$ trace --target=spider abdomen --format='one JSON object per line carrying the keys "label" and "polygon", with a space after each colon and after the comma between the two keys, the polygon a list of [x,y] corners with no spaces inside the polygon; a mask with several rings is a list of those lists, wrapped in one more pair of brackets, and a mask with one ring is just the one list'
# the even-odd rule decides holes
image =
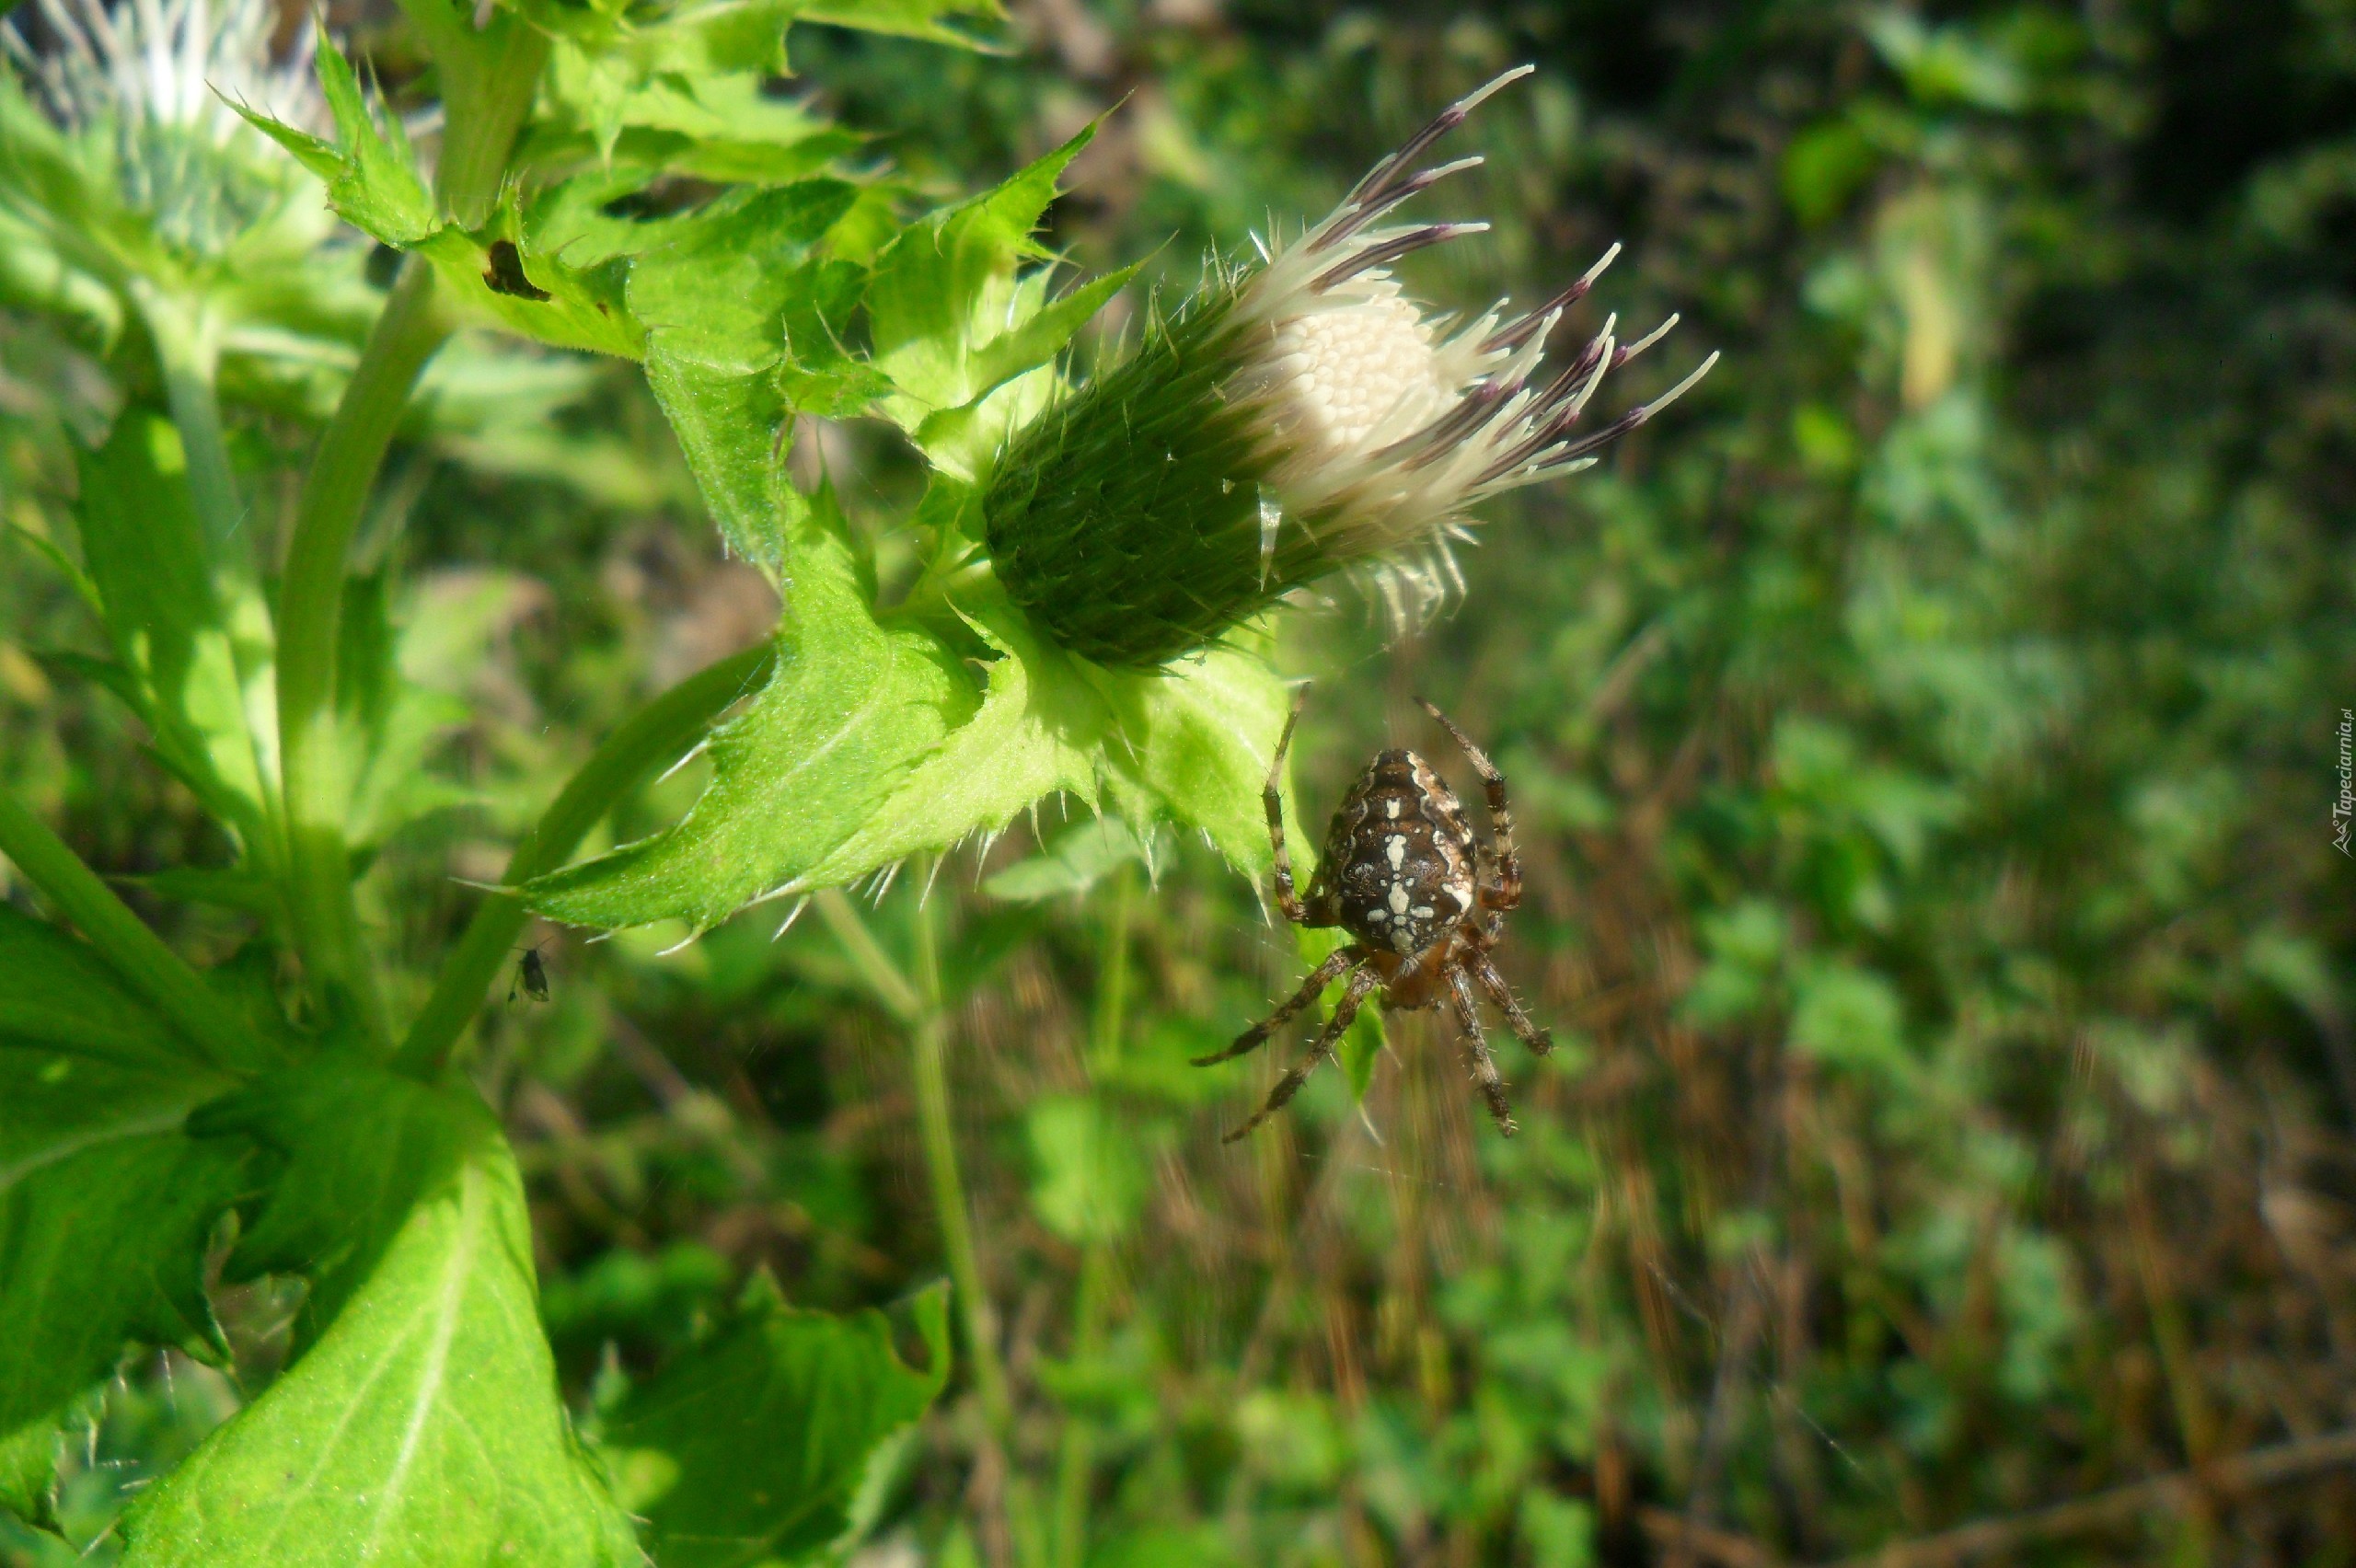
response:
{"label": "spider abdomen", "polygon": [[1388,750],[1370,763],[1334,815],[1310,898],[1321,919],[1339,925],[1369,948],[1403,955],[1418,952],[1461,923],[1475,906],[1477,865],[1476,840],[1455,794],[1424,760],[1409,750]]}

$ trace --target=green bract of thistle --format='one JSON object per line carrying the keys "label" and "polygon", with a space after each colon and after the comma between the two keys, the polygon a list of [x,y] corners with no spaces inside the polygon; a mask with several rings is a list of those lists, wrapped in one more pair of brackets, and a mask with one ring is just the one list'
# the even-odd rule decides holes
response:
{"label": "green bract of thistle", "polygon": [[160,297],[215,317],[225,348],[269,354],[291,335],[353,332],[368,313],[356,266],[320,269],[314,260],[335,229],[294,160],[243,123],[231,103],[250,103],[296,127],[326,118],[311,73],[311,29],[304,28],[283,60],[271,50],[278,11],[264,0],[170,0],[110,6],[98,0],[42,0],[33,10],[49,41],[39,51],[27,42],[24,20],[0,27],[0,297],[75,318],[105,341]]}
{"label": "green bract of thistle", "polygon": [[[628,303],[649,325],[645,363],[709,502],[731,537],[756,541],[786,601],[773,675],[708,745],[713,781],[684,819],[662,833],[530,882],[525,897],[541,914],[589,926],[633,926],[675,919],[699,932],[754,902],[785,900],[891,870],[907,858],[987,837],[1052,797],[1145,827],[1162,822],[1200,830],[1231,862],[1256,870],[1267,852],[1259,792],[1287,707],[1282,686],[1259,653],[1227,650],[1168,674],[1107,669],[1057,645],[1006,595],[981,555],[980,477],[1009,431],[1055,403],[1059,351],[1127,273],[1050,294],[1051,260],[1031,236],[1086,133],[985,194],[919,216],[866,259],[833,248],[842,207],[814,204],[796,229],[798,183],[690,225],[672,244],[630,263]],[[874,413],[902,428],[935,469],[926,498],[904,525],[922,540],[927,569],[900,593],[882,592],[828,490],[796,490],[777,457],[783,409]],[[837,332],[856,303],[865,329],[864,352],[848,352]],[[696,331],[652,327],[657,320],[702,322]]]}
{"label": "green bract of thistle", "polygon": [[1402,620],[1430,607],[1454,572],[1447,549],[1479,501],[1588,465],[1598,449],[1644,422],[1708,372],[1715,354],[1669,392],[1583,435],[1574,429],[1605,375],[1658,340],[1676,317],[1634,341],[1620,342],[1610,321],[1565,368],[1541,379],[1547,338],[1565,309],[1587,293],[1616,250],[1537,309],[1508,317],[1501,306],[1461,326],[1426,316],[1389,272],[1391,263],[1416,250],[1487,228],[1480,222],[1377,226],[1393,210],[1479,156],[1419,169],[1422,155],[1490,95],[1530,72],[1522,66],[1453,104],[1359,183],[1331,215],[1254,268],[1218,270],[1193,299],[1148,326],[1135,352],[1023,429],[998,464],[984,503],[992,561],[1006,590],[1065,648],[1108,665],[1153,666],[1213,643],[1270,604],[1338,570],[1365,564]]}

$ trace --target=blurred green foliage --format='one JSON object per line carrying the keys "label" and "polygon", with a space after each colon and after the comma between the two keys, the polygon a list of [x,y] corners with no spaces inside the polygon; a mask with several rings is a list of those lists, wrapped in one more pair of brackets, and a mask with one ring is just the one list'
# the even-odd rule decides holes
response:
{"label": "blurred green foliage", "polygon": [[[1430,256],[1416,282],[1465,308],[1542,294],[1615,238],[1630,248],[1598,298],[1727,355],[1708,383],[1597,470],[1498,509],[1466,558],[1462,607],[1392,648],[1356,605],[1284,623],[1284,663],[1322,677],[1299,744],[1302,817],[1314,822],[1378,744],[1433,745],[1408,696],[1432,696],[1492,749],[1514,786],[1531,889],[1504,958],[1559,1050],[1509,1066],[1523,1136],[1494,1138],[1438,1022],[1394,1016],[1361,1108],[1330,1074],[1251,1144],[1217,1144],[1276,1066],[1189,1069],[1302,972],[1246,885],[1200,844],[1092,845],[1052,820],[789,927],[759,908],[677,951],[664,928],[548,946],[554,1000],[502,1010],[474,1066],[518,1149],[558,1364],[574,1401],[736,1319],[741,1282],[766,1266],[795,1303],[845,1309],[895,1300],[943,1269],[937,1142],[918,1124],[911,1040],[941,1030],[970,1235],[1004,1387],[970,1365],[877,1493],[872,1564],[1804,1562],[1837,1559],[1992,1516],[2016,1521],[1990,1561],[2356,1562],[2356,1485],[2329,1469],[2038,1534],[2030,1509],[2356,1423],[2356,868],[2332,847],[2338,727],[2356,681],[2356,12],[2342,0],[1892,6],[1715,0],[1339,6],[1285,0],[1034,1],[998,55],[801,27],[793,81],[934,197],[990,185],[1108,112],[1050,232],[1088,270],[1146,269],[1101,324],[1109,340],[1155,282],[1189,282],[1203,250],[1320,210],[1434,107],[1523,58],[1541,72],[1462,133],[1491,162],[1449,197],[1496,232]],[[720,550],[633,366],[529,358],[530,420],[456,360],[394,457],[369,536],[410,585],[386,609],[410,680],[467,699],[440,745],[468,807],[388,825],[363,916],[421,967],[444,949],[522,823],[635,701],[768,631],[774,598]],[[76,443],[99,440],[123,392],[92,346],[30,315],[0,315],[0,771],[95,864],[125,879],[221,857],[191,798],[140,761],[141,738],[45,655],[87,634],[33,541],[64,538]],[[226,1298],[237,1379],[167,1354],[134,1364],[102,1405],[61,1501],[77,1541],[270,1375],[286,1327],[261,1282]],[[847,423],[803,437],[860,529],[912,505],[921,470],[888,433]],[[232,432],[253,492],[307,446],[314,419],[294,398]],[[225,956],[255,917],[158,902],[125,885],[186,951]],[[674,821],[702,782],[692,766],[621,813],[609,843]],[[397,94],[416,65],[397,29],[362,29]],[[8,1533],[10,1562],[59,1553]]]}

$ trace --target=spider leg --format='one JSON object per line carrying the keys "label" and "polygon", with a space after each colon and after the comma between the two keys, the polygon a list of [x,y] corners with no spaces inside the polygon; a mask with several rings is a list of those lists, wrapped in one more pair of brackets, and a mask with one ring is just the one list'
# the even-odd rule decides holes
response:
{"label": "spider leg", "polygon": [[1305,686],[1299,691],[1279,739],[1263,790],[1264,802],[1274,854],[1274,880],[1277,905],[1284,917],[1294,925],[1310,925],[1309,914],[1296,892],[1294,875],[1285,842],[1279,784],[1293,732],[1305,702],[1308,689]]}
{"label": "spider leg", "polygon": [[1551,1032],[1536,1026],[1512,995],[1509,986],[1484,951],[1466,955],[1464,966],[1504,1014],[1518,1037],[1536,1055],[1546,1055],[1553,1048]]}
{"label": "spider leg", "polygon": [[1479,1018],[1476,1001],[1463,970],[1456,967],[1448,974],[1457,1018],[1465,1032],[1476,1079],[1493,1118],[1503,1136],[1513,1136],[1518,1128],[1511,1116],[1505,1086],[1489,1050]]}
{"label": "spider leg", "polygon": [[1331,1020],[1320,1033],[1305,1058],[1277,1081],[1261,1109],[1240,1127],[1223,1136],[1222,1143],[1231,1144],[1248,1136],[1267,1118],[1284,1107],[1303,1086],[1319,1065],[1333,1055],[1335,1043],[1354,1020],[1366,997],[1381,984],[1374,970],[1363,967],[1353,974]]}
{"label": "spider leg", "polygon": [[1335,978],[1368,957],[1364,950],[1352,943],[1333,952],[1306,978],[1295,994],[1265,1020],[1244,1032],[1229,1048],[1191,1060],[1197,1066],[1214,1065],[1249,1053],[1263,1044],[1272,1034],[1314,1000]]}
{"label": "spider leg", "polygon": [[1484,751],[1436,706],[1418,698],[1419,705],[1452,736],[1484,782],[1493,831],[1496,884],[1480,887],[1481,905],[1496,912],[1516,908],[1521,899],[1522,878],[1506,780]]}

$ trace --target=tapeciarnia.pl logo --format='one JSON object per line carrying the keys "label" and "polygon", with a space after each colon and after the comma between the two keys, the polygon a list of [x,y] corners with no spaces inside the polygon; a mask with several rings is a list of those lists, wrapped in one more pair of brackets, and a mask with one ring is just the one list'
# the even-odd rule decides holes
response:
{"label": "tapeciarnia.pl logo", "polygon": [[2345,856],[2356,859],[2350,848],[2351,819],[2356,819],[2356,711],[2343,707],[2337,731],[2339,792],[2331,810],[2335,847]]}

